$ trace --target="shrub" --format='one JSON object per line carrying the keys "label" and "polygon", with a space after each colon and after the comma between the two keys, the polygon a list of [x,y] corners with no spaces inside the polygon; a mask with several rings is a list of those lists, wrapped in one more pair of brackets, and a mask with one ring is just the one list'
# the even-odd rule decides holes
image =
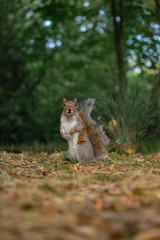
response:
{"label": "shrub", "polygon": [[159,113],[153,111],[152,105],[154,104],[150,101],[150,97],[146,94],[142,93],[135,93],[137,92],[130,94],[126,100],[122,102],[118,95],[117,96],[113,95],[110,97],[103,97],[100,101],[99,107],[101,106],[100,110],[101,114],[105,120],[103,123],[104,127],[108,134],[111,139],[111,148],[117,147],[122,151],[130,153],[137,151],[143,138],[153,137],[154,133],[154,129],[150,130],[154,125],[155,116]]}

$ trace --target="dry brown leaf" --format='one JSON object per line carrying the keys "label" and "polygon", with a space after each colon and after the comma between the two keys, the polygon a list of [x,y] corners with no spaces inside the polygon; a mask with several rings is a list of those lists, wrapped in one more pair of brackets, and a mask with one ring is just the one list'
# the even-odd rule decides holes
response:
{"label": "dry brown leaf", "polygon": [[76,234],[86,237],[94,237],[96,234],[96,229],[92,226],[84,225],[80,225],[82,226],[77,226],[73,228],[73,230]]}
{"label": "dry brown leaf", "polygon": [[95,205],[95,210],[98,211],[102,211],[104,208],[104,200],[100,197],[98,197],[94,199]]}
{"label": "dry brown leaf", "polygon": [[107,226],[108,225],[108,221],[104,219],[98,218],[91,216],[93,217],[89,216],[91,217],[87,217],[85,223],[86,221],[87,225],[92,225],[99,228],[103,228]]}
{"label": "dry brown leaf", "polygon": [[160,240],[160,228],[157,228],[153,229],[145,230],[145,232],[141,232],[136,235],[133,239],[134,240]]}
{"label": "dry brown leaf", "polygon": [[58,212],[60,210],[59,206],[54,203],[51,201],[47,200],[43,200],[42,202],[41,200],[41,205],[43,212],[47,214],[51,214],[55,212]]}
{"label": "dry brown leaf", "polygon": [[113,165],[111,165],[111,167],[110,165],[108,169],[111,171],[115,170],[115,166]]}
{"label": "dry brown leaf", "polygon": [[136,151],[136,149],[130,148],[127,149],[126,147],[125,152],[131,155],[135,153]]}
{"label": "dry brown leaf", "polygon": [[73,184],[71,183],[69,183],[63,186],[63,188],[67,190],[71,190],[73,188]]}
{"label": "dry brown leaf", "polygon": [[41,239],[84,240],[127,239],[128,236],[135,236],[135,240],[149,240],[148,236],[153,240],[160,239],[158,228],[160,226],[159,207],[160,188],[159,177],[160,172],[159,165],[159,154],[152,154],[145,156],[138,154],[126,154],[109,153],[105,160],[99,163],[92,163],[88,166],[80,166],[80,165],[63,161],[63,153],[58,153],[54,154],[34,153],[12,154],[6,153],[0,163],[0,203],[1,209],[0,216],[0,226],[1,238],[6,239],[20,240],[23,236],[27,239],[31,236],[32,239]]}
{"label": "dry brown leaf", "polygon": [[111,239],[122,239],[125,235],[125,228],[123,224],[124,223],[116,222],[114,224],[113,222],[111,226],[110,227],[110,235]]}
{"label": "dry brown leaf", "polygon": [[64,213],[63,216],[63,226],[67,229],[71,229],[76,225],[78,224],[78,220],[76,214],[70,213],[72,212],[66,212],[68,213]]}

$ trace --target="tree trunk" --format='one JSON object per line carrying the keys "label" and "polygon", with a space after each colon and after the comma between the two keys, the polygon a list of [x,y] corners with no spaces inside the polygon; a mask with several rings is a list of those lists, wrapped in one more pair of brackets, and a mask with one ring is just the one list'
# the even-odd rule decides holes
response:
{"label": "tree trunk", "polygon": [[124,53],[123,44],[123,17],[122,10],[123,6],[122,5],[122,0],[111,0],[111,10],[113,18],[114,27],[115,41],[116,55],[118,67],[119,82],[119,86],[120,96],[122,100],[125,100],[127,95],[127,81],[125,71]]}
{"label": "tree trunk", "polygon": [[160,22],[160,0],[155,0],[156,8],[157,18]]}
{"label": "tree trunk", "polygon": [[[156,13],[158,24],[160,24],[160,0],[155,0],[156,6]],[[159,69],[156,79],[155,89],[156,88],[158,90],[160,90],[160,66]]]}
{"label": "tree trunk", "polygon": [[[155,77],[155,80],[153,84],[151,95],[152,109],[154,117],[153,120],[153,125],[151,130],[152,130],[154,135],[159,137],[160,135],[159,130],[159,120],[160,122],[159,115],[159,100],[160,84],[160,66],[158,70],[158,71]],[[155,0],[156,10],[155,8],[156,15],[156,19],[158,23],[159,25],[160,23],[160,0]]]}

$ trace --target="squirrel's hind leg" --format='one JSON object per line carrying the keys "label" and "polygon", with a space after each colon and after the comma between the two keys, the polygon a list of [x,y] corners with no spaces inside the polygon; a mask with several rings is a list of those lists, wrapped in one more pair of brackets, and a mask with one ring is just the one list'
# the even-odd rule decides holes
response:
{"label": "squirrel's hind leg", "polygon": [[78,163],[79,161],[77,157],[77,153],[76,155],[75,151],[72,151],[69,147],[68,152],[69,156],[71,161]]}
{"label": "squirrel's hind leg", "polygon": [[86,144],[79,144],[77,148],[77,156],[78,162],[82,165],[86,165],[92,160],[95,158],[94,153],[91,145],[89,148],[88,144],[86,147]]}

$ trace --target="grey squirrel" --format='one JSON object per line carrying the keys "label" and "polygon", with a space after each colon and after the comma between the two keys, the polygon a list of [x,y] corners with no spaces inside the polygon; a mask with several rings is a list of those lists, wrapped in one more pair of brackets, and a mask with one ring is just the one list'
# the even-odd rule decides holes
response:
{"label": "grey squirrel", "polygon": [[67,101],[66,98],[63,98],[64,109],[61,115],[60,120],[60,132],[62,136],[68,143],[68,151],[70,159],[75,162],[79,162],[82,165],[87,165],[90,161],[94,160],[101,160],[104,153],[106,147],[109,142],[109,138],[108,138],[103,130],[103,127],[98,125],[91,117],[90,114],[94,107],[95,99],[87,99],[82,106],[78,112],[77,107],[77,97],[72,101]]}

